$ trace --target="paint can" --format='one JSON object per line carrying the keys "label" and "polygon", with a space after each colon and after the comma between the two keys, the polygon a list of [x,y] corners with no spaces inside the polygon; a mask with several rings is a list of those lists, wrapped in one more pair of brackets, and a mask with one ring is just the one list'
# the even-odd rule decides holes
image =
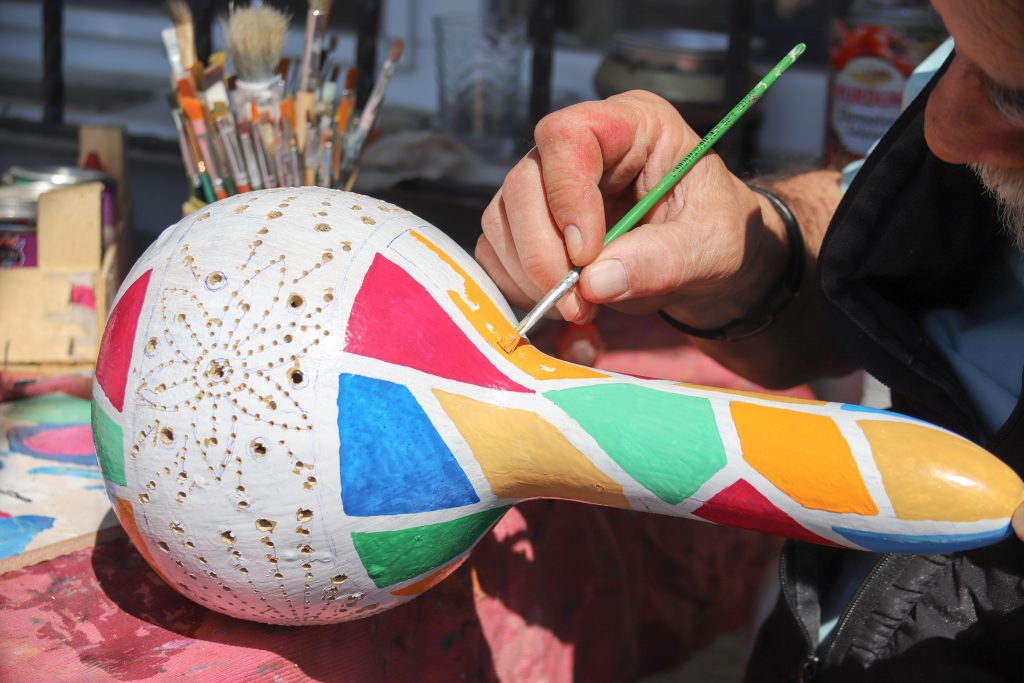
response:
{"label": "paint can", "polygon": [[12,166],[3,175],[1,179],[4,185],[21,185],[33,187],[38,193],[91,182],[99,182],[103,184],[101,199],[103,238],[104,247],[111,243],[116,232],[118,216],[117,211],[117,195],[116,181],[110,176],[98,170],[69,166]]}
{"label": "paint can", "polygon": [[[611,46],[594,75],[594,88],[601,98],[635,89],[648,90],[668,100],[699,135],[707,134],[735,102],[726,101],[730,62],[728,33],[694,29],[660,28],[621,30],[613,36]],[[727,164],[735,167],[743,163],[746,149],[760,116],[756,109],[738,122],[730,138],[715,149]],[[750,48],[758,48],[759,42],[753,41]]]}
{"label": "paint can", "polygon": [[728,38],[727,34],[697,30],[670,29],[645,29],[618,32],[613,38],[611,47],[594,75],[595,89],[602,98],[637,88],[657,93],[669,101],[679,109],[695,129],[709,128],[714,125],[715,113],[722,104],[725,97]]}
{"label": "paint can", "polygon": [[889,128],[901,112],[904,88],[915,67],[945,39],[946,33],[939,18],[926,0],[855,0],[834,21],[829,55],[830,78],[825,151],[825,166],[840,168],[851,161],[864,157],[872,146]]}
{"label": "paint can", "polygon": [[16,186],[0,186],[0,269],[38,267],[38,244],[36,228],[37,212],[37,194],[33,189]]}

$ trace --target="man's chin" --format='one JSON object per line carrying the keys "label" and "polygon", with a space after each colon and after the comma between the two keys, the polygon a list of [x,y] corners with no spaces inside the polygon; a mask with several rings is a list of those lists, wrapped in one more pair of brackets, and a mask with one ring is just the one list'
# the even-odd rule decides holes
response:
{"label": "man's chin", "polygon": [[1019,250],[1024,252],[1024,169],[1009,169],[987,164],[973,163],[968,166],[979,178],[989,194],[998,201],[1000,223],[1008,236],[1012,239]]}

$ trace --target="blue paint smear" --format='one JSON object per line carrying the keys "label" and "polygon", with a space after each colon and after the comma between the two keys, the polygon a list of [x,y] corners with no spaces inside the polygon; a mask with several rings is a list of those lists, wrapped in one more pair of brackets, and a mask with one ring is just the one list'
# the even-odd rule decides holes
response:
{"label": "blue paint smear", "polygon": [[924,425],[933,426],[929,422],[916,418],[892,411],[875,408],[854,404],[841,404],[840,408],[847,411],[879,414],[891,417],[897,417],[909,421]]}
{"label": "blue paint smear", "polygon": [[29,474],[44,474],[92,479],[101,479],[101,475],[98,468],[94,469],[87,469],[64,467],[36,467],[29,470]]}
{"label": "blue paint smear", "polygon": [[990,531],[959,534],[924,534],[920,535],[876,533],[840,527],[833,527],[834,531],[867,550],[879,552],[890,552],[923,554],[928,553],[944,553],[968,550],[985,546],[998,542],[1008,537],[1011,533],[1010,524]]}
{"label": "blue paint smear", "polygon": [[51,517],[32,515],[25,515],[16,517],[0,517],[0,558],[11,557],[22,552],[37,534],[53,526],[55,519]]}
{"label": "blue paint smear", "polygon": [[343,373],[339,379],[338,418],[342,499],[344,512],[354,516],[393,515],[445,509],[477,503],[479,499],[467,477],[415,398],[405,386],[385,381]]}

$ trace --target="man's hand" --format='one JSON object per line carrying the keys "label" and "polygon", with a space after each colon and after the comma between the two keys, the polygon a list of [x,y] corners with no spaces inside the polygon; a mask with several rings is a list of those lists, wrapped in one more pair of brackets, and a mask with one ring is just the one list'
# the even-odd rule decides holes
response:
{"label": "man's hand", "polygon": [[564,298],[557,308],[566,320],[582,322],[592,319],[596,304],[608,303],[630,312],[650,312],[663,307],[680,320],[697,327],[713,328],[742,316],[761,301],[765,290],[778,280],[786,259],[784,227],[768,203],[727,170],[715,153],[709,153],[635,228],[602,251],[605,232],[679,161],[700,139],[668,102],[651,93],[635,91],[597,102],[586,102],[549,115],[535,129],[536,148],[512,168],[485,213],[475,256],[513,305],[528,310],[574,265],[585,266],[578,289]]}
{"label": "man's hand", "polygon": [[[683,324],[702,329],[716,328],[755,313],[780,282],[787,262],[787,239],[784,225],[768,199],[748,189],[711,151],[653,207],[638,226],[603,249],[604,233],[700,141],[670,103],[650,93],[635,90],[603,101],[581,103],[544,117],[535,130],[536,147],[512,168],[484,214],[475,256],[512,304],[528,310],[574,265],[583,268],[579,285],[557,307],[564,319],[583,323],[593,318],[597,304],[608,304],[626,312],[647,313],[661,308]],[[786,201],[799,220],[807,250],[803,291],[769,330],[739,343],[694,339],[700,349],[739,374],[770,388],[790,386],[816,377],[841,374],[855,367],[832,340],[822,319],[820,295],[812,280],[821,240],[840,196],[837,172],[817,171],[774,183],[769,187]]]}

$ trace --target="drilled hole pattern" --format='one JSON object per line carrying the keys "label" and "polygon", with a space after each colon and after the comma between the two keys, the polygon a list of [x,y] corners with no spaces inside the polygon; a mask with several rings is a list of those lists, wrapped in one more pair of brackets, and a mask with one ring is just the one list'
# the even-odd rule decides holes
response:
{"label": "drilled hole pattern", "polygon": [[[355,557],[350,538],[330,538],[323,514],[342,514],[337,478],[337,450],[323,455],[313,418],[322,376],[318,359],[337,356],[345,341],[339,310],[349,269],[368,253],[359,248],[393,217],[409,213],[368,197],[325,190],[287,188],[238,195],[211,206],[167,231],[146,266],[155,269],[139,328],[141,353],[133,357],[123,420],[128,487],[119,496],[130,500],[155,562],[175,588],[201,604],[237,617],[280,624],[326,623],[369,615],[396,600],[374,585],[358,562],[338,560]],[[338,372],[335,367],[328,378],[336,397]],[[332,473],[322,463],[334,462]]]}

